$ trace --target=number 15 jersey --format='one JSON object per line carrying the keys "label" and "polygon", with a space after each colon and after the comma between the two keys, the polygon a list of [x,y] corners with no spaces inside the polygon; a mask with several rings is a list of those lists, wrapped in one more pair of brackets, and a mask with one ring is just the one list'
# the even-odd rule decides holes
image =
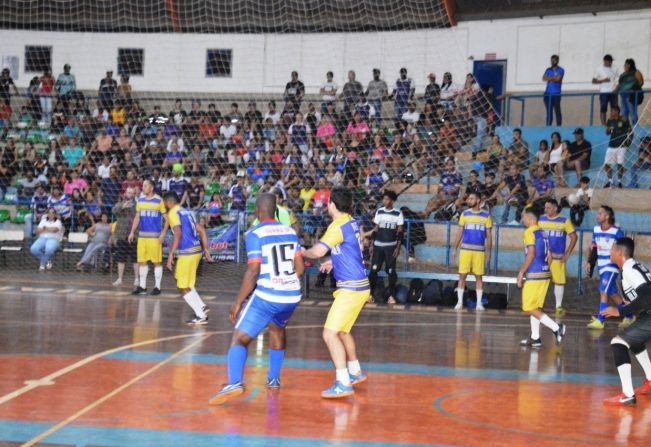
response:
{"label": "number 15 jersey", "polygon": [[301,296],[301,284],[294,267],[295,258],[302,255],[300,243],[294,230],[274,220],[269,220],[260,223],[252,228],[246,235],[245,241],[248,259],[248,263],[261,263],[260,272],[254,294],[260,298],[270,302],[287,304],[300,302]]}

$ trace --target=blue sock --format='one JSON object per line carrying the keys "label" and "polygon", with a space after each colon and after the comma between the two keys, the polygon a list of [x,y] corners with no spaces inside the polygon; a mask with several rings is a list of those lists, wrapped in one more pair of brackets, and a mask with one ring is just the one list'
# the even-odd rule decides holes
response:
{"label": "blue sock", "polygon": [[[620,312],[621,314],[623,309],[625,305],[623,303],[619,303],[621,304],[618,304],[618,308]],[[631,318],[634,316],[630,313],[626,313],[628,314],[624,314],[622,315],[626,318]]]}
{"label": "blue sock", "polygon": [[227,358],[228,370],[228,384],[234,384],[241,383],[243,379],[243,374],[248,352],[246,347],[239,345],[234,345],[229,349]]}
{"label": "blue sock", "polygon": [[600,313],[608,307],[608,304],[606,303],[600,302],[599,308],[599,312],[597,316],[597,317],[602,323],[605,321],[605,317]]}
{"label": "blue sock", "polygon": [[285,350],[281,350],[269,349],[269,364],[268,379],[280,379],[280,373],[285,354]]}

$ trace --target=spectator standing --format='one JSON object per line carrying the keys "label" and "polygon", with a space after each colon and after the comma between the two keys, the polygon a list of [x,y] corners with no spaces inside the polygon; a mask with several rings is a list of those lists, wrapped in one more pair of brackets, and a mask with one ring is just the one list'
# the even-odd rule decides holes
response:
{"label": "spectator standing", "polygon": [[644,136],[640,142],[638,158],[634,164],[631,169],[631,178],[629,188],[638,188],[639,170],[646,171],[651,170],[651,136]]}
{"label": "spectator standing", "polygon": [[482,149],[484,139],[486,135],[487,131],[488,117],[491,110],[491,103],[481,91],[475,93],[470,86],[468,101],[470,106],[470,113],[475,124],[476,133],[472,148],[473,152],[473,159],[476,158],[477,153]]}
{"label": "spectator standing", "polygon": [[127,188],[122,199],[112,209],[112,213],[116,220],[114,230],[111,239],[113,244],[115,244],[115,259],[117,263],[118,277],[113,286],[122,286],[126,264],[131,263],[133,268],[134,278],[134,287],[139,287],[139,266],[137,262],[137,250],[136,243],[127,241],[136,213],[136,204],[135,200],[136,190],[133,188]]}
{"label": "spectator standing", "polygon": [[613,178],[612,165],[616,164],[618,169],[618,185],[621,189],[625,170],[624,166],[626,151],[631,142],[632,132],[631,126],[627,118],[620,115],[620,108],[617,106],[611,108],[611,116],[607,123],[606,135],[610,135],[609,143],[604,162],[604,168],[608,176],[608,182],[604,187],[614,187],[615,184]]}
{"label": "spectator standing", "polygon": [[335,101],[338,88],[337,82],[334,82],[333,77],[334,76],[332,71],[328,71],[326,74],[326,82],[321,86],[320,91],[321,98],[322,100],[321,105],[321,109],[322,113],[327,113],[327,103]]}
{"label": "spectator standing", "polygon": [[55,89],[57,92],[60,99],[63,104],[65,109],[69,109],[69,102],[73,97],[76,91],[76,81],[75,77],[71,72],[71,67],[69,64],[65,64],[63,68],[63,72],[58,75],[55,85]]}
{"label": "spectator standing", "polygon": [[443,80],[440,89],[440,99],[439,103],[444,107],[446,112],[450,112],[454,109],[455,103],[455,98],[459,90],[458,85],[454,83],[452,77],[451,73],[447,72],[443,74]]}
{"label": "spectator standing", "polygon": [[373,70],[373,78],[369,83],[366,92],[366,97],[375,110],[375,118],[379,123],[381,119],[382,109],[382,102],[388,98],[388,87],[385,81],[380,78],[381,71],[375,67]]}
{"label": "spectator standing", "polygon": [[504,198],[504,208],[501,220],[501,223],[506,224],[509,218],[511,207],[516,207],[515,217],[514,221],[508,223],[511,225],[516,225],[520,224],[523,209],[528,199],[528,193],[526,183],[524,176],[520,173],[519,168],[515,163],[509,167],[509,174],[505,176],[501,183],[491,198],[496,198],[500,191],[505,189],[509,190]]}
{"label": "spectator standing", "polygon": [[39,97],[41,112],[41,121],[49,125],[51,122],[53,107],[52,97],[54,90],[54,85],[55,81],[50,70],[48,68],[39,79],[40,84],[39,89]]}
{"label": "spectator standing", "polygon": [[47,268],[49,271],[52,267],[51,258],[58,249],[63,235],[64,229],[61,221],[58,217],[55,209],[50,207],[48,210],[47,215],[42,218],[36,230],[38,237],[29,250],[35,257],[39,258],[40,263],[39,270],[43,271]]}
{"label": "spectator standing", "polygon": [[436,84],[436,76],[433,72],[428,75],[429,84],[426,87],[425,92],[423,98],[426,104],[431,104],[433,107],[439,103],[441,92],[441,88],[437,82]]}
{"label": "spectator standing", "polygon": [[100,193],[103,203],[107,206],[112,206],[117,203],[120,193],[122,184],[118,177],[117,172],[117,168],[112,165],[109,169],[109,177],[102,180],[100,188]]}
{"label": "spectator standing", "polygon": [[100,103],[101,107],[110,110],[112,110],[114,103],[115,96],[117,92],[118,85],[116,80],[112,78],[113,73],[112,70],[108,70],[105,77],[100,82],[98,93]]}
{"label": "spectator standing", "polygon": [[19,92],[10,74],[10,70],[8,68],[4,68],[0,74],[0,104],[3,104],[5,101],[10,107],[11,101],[11,94],[10,90],[12,90],[16,96],[19,96]]}
{"label": "spectator standing", "polygon": [[616,90],[620,95],[623,109],[623,117],[627,119],[629,118],[633,126],[638,122],[638,114],[637,107],[642,101],[643,95],[640,91],[644,83],[644,77],[641,72],[637,69],[635,61],[629,58],[625,60],[624,71],[620,76]]}
{"label": "spectator standing", "polygon": [[403,67],[400,70],[400,75],[395,84],[394,89],[390,97],[394,99],[394,109],[396,122],[399,122],[408,108],[408,104],[413,101],[415,89],[415,84],[413,80],[407,76],[407,69]]}
{"label": "spectator standing", "polygon": [[544,102],[546,109],[546,125],[548,126],[552,125],[552,115],[554,112],[556,119],[556,125],[560,126],[562,125],[561,102],[561,97],[562,83],[564,75],[564,69],[559,66],[559,55],[551,55],[551,66],[546,69],[543,75],[542,80],[547,83],[544,95]]}
{"label": "spectator standing", "polygon": [[583,171],[590,169],[592,147],[590,142],[584,139],[584,132],[582,128],[576,128],[574,131],[574,141],[569,144],[568,157],[565,163],[565,170],[576,170],[577,180],[583,177]]}
{"label": "spectator standing", "polygon": [[603,64],[598,67],[592,80],[592,84],[599,85],[600,114],[601,124],[605,127],[607,120],[607,114],[608,106],[612,107],[618,105],[618,99],[615,90],[619,76],[618,70],[612,66],[613,60],[612,56],[610,54],[606,54],[603,58]]}
{"label": "spectator standing", "polygon": [[291,79],[286,85],[283,97],[285,101],[285,109],[287,109],[287,105],[290,101],[293,105],[294,110],[298,111],[300,108],[301,102],[305,94],[305,87],[302,81],[299,80],[298,72],[292,70],[291,75]]}
{"label": "spectator standing", "polygon": [[348,73],[348,81],[344,85],[340,97],[343,101],[343,112],[348,122],[352,116],[352,109],[354,105],[358,100],[359,96],[363,93],[363,87],[361,83],[356,80],[356,73],[351,69]]}

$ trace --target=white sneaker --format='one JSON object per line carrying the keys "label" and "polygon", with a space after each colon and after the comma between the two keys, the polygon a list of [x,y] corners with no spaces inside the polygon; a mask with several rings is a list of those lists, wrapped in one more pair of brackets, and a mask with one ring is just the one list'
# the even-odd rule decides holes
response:
{"label": "white sneaker", "polygon": [[459,302],[455,305],[454,310],[457,311],[462,310],[463,306],[463,302]]}
{"label": "white sneaker", "polygon": [[116,286],[114,287],[120,286],[122,285],[122,281],[121,279],[117,279],[116,281],[112,283],[112,286]]}
{"label": "white sneaker", "polygon": [[49,270],[51,270],[53,265],[52,266],[52,262],[50,261],[48,261],[46,265],[46,269]]}
{"label": "white sneaker", "polygon": [[510,222],[509,221],[508,225],[520,225],[520,222],[516,221],[518,220],[514,220]]}
{"label": "white sneaker", "polygon": [[39,271],[43,271],[45,270],[45,266],[44,265],[40,265],[39,267]]}
{"label": "white sneaker", "polygon": [[482,303],[478,302],[476,308],[477,311],[484,311],[485,309],[485,308]]}
{"label": "white sneaker", "polygon": [[417,260],[416,259],[415,257],[409,257],[408,259],[408,263],[411,264],[415,264]]}

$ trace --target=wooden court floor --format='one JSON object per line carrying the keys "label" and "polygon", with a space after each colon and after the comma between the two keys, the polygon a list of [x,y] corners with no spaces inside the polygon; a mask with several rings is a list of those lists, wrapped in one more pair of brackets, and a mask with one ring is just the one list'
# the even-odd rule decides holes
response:
{"label": "wooden court floor", "polygon": [[[208,407],[207,400],[225,382],[225,357],[232,328],[226,317],[234,293],[223,288],[204,292],[211,304],[210,325],[198,330],[182,325],[190,311],[169,286],[160,297],[131,297],[126,287],[120,291],[54,276],[45,281],[0,280],[0,446],[105,446],[109,447],[260,446],[321,447],[470,446],[651,446],[651,398],[640,398],[636,409],[613,409],[602,407],[602,399],[620,391],[608,342],[617,329],[613,323],[601,334],[584,329],[585,317],[575,316],[564,319],[570,329],[560,349],[546,333],[540,351],[522,350],[517,342],[528,335],[528,320],[516,312],[475,314],[433,310],[365,308],[355,330],[361,361],[370,378],[358,388],[355,397],[336,402],[322,401],[319,394],[332,383],[334,373],[320,334],[329,303],[305,301],[289,323],[287,356],[279,392],[266,390],[267,338],[264,334],[251,344],[246,374],[247,394],[223,407]],[[639,367],[634,366],[636,385],[641,381]]]}

